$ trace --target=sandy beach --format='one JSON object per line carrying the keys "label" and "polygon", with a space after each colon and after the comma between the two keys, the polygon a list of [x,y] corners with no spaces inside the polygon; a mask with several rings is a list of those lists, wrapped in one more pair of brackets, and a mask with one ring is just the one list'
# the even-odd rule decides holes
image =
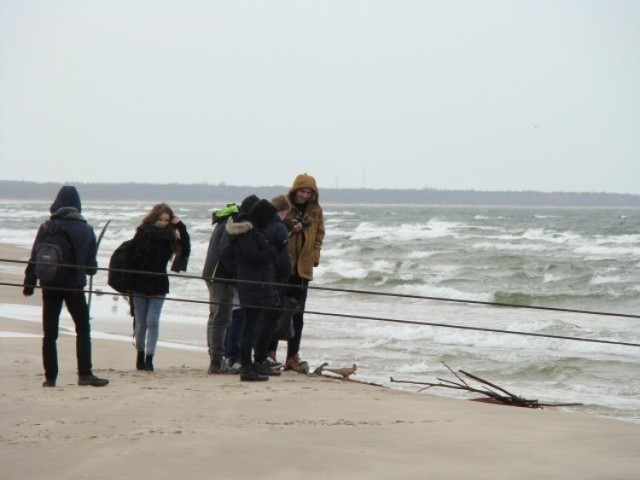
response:
{"label": "sandy beach", "polygon": [[[59,342],[60,375],[57,388],[43,389],[40,324],[0,317],[0,443],[0,479],[111,479],[115,478],[264,479],[427,479],[636,479],[640,470],[640,425],[548,409],[534,410],[396,391],[386,388],[288,372],[261,384],[242,383],[237,376],[206,375],[207,353],[165,348],[158,350],[155,373],[135,371],[135,350],[129,342],[93,340],[93,372],[112,381],[106,388],[77,387],[74,335],[61,335]],[[25,300],[19,287],[0,286],[0,303],[39,305],[39,293]],[[27,258],[28,250],[0,244],[0,258]],[[3,271],[0,278],[4,283],[21,283],[22,277]]]}

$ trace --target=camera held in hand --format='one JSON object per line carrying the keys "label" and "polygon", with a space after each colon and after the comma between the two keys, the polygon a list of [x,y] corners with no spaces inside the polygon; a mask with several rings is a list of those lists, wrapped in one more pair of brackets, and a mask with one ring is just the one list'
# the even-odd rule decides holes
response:
{"label": "camera held in hand", "polygon": [[301,224],[303,228],[309,227],[311,225],[311,221],[308,217],[304,217],[301,213],[298,213],[293,221],[294,224],[299,223]]}

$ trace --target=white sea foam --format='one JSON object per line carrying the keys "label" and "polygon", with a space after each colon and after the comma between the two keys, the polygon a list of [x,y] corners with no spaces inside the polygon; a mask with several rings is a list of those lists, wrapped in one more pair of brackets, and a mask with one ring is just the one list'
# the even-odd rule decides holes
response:
{"label": "white sea foam", "polygon": [[537,240],[554,243],[565,243],[571,241],[577,241],[581,239],[581,236],[575,233],[567,232],[549,231],[545,229],[528,229],[522,234],[522,238],[530,240]]}
{"label": "white sea foam", "polygon": [[2,229],[2,242],[19,246],[27,247],[31,247],[37,230],[36,226],[32,231],[16,228],[8,228]]}
{"label": "white sea foam", "polygon": [[352,245],[344,248],[328,248],[322,250],[322,257],[326,259],[327,258],[334,258],[341,257],[345,255],[350,255],[357,254],[361,248],[357,245]]}
{"label": "white sea foam", "polygon": [[433,251],[413,251],[415,252],[410,252],[406,257],[406,258],[411,259],[425,259],[431,257],[437,253]]}
{"label": "white sea foam", "polygon": [[374,261],[370,268],[371,271],[384,272],[388,272],[393,271],[395,265],[391,262],[384,260],[376,260],[378,261]]}
{"label": "white sea foam", "polygon": [[476,293],[464,292],[456,289],[423,284],[417,284],[415,285],[410,285],[396,286],[391,289],[392,293],[416,295],[421,296],[456,299],[463,299],[477,301],[493,301],[493,294],[485,293]]}
{"label": "white sea foam", "polygon": [[627,234],[623,235],[605,236],[600,236],[596,238],[596,244],[600,245],[617,244],[637,245],[640,244],[640,234]]}
{"label": "white sea foam", "polygon": [[543,283],[562,282],[568,278],[570,278],[568,276],[549,273],[545,273],[543,276]]}
{"label": "white sea foam", "polygon": [[356,214],[355,212],[349,211],[348,210],[342,211],[329,211],[325,210],[324,212],[323,210],[323,215],[328,217],[337,216],[355,216]]}
{"label": "white sea foam", "polygon": [[370,271],[359,263],[340,258],[333,261],[330,268],[325,266],[324,269],[325,273],[333,273],[343,278],[356,279],[363,279],[367,277]]}
{"label": "white sea foam", "polygon": [[454,237],[458,234],[453,230],[460,224],[453,222],[446,222],[435,220],[431,220],[426,224],[402,224],[398,226],[381,227],[371,222],[361,222],[354,230],[351,239],[355,241],[369,240],[383,238],[404,241],[418,240],[438,238],[451,236]]}
{"label": "white sea foam", "polygon": [[459,266],[447,265],[433,265],[429,267],[429,271],[435,275],[435,281],[440,282],[455,278],[459,276],[464,271],[464,267]]}
{"label": "white sea foam", "polygon": [[348,220],[345,219],[340,217],[334,217],[332,218],[328,218],[324,220],[325,226],[331,226],[333,227],[338,226],[347,222]]}
{"label": "white sea foam", "polygon": [[575,248],[576,253],[587,256],[590,258],[616,258],[622,256],[627,256],[640,257],[640,246],[630,247],[612,247],[600,245],[587,245],[579,247]]}
{"label": "white sea foam", "polygon": [[382,229],[369,222],[362,222],[354,229],[354,233],[351,234],[350,238],[355,241],[360,240],[369,240],[382,237],[384,233]]}
{"label": "white sea foam", "polygon": [[500,243],[489,243],[485,242],[483,243],[477,243],[472,246],[472,248],[479,250],[514,251],[544,251],[548,249],[543,245],[536,244],[532,244]]}
{"label": "white sea foam", "polygon": [[591,279],[589,283],[592,285],[615,284],[622,282],[622,278],[619,276],[608,276],[596,274]]}

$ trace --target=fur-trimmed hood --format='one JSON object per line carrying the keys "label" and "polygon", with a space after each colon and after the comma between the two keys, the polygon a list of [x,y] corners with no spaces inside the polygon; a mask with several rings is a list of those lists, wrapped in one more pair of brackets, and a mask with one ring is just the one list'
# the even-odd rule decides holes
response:
{"label": "fur-trimmed hood", "polygon": [[234,221],[233,217],[229,218],[226,227],[226,231],[231,235],[241,235],[246,233],[251,230],[254,226],[252,222],[248,218],[244,216],[239,216]]}

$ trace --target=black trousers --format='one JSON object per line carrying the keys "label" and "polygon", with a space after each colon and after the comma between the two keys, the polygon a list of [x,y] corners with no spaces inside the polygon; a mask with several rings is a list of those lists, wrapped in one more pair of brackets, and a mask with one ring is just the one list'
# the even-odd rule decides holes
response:
{"label": "black trousers", "polygon": [[276,328],[280,313],[278,310],[265,310],[262,315],[259,326],[256,333],[254,349],[254,358],[256,363],[263,363],[267,358],[272,336]]}
{"label": "black trousers", "polygon": [[92,375],[89,311],[84,292],[63,292],[46,288],[42,290],[43,306],[42,316],[44,337],[42,346],[43,362],[46,380],[56,380],[58,373],[57,342],[59,327],[59,319],[64,302],[75,324],[76,338],[76,352],[78,375]]}
{"label": "black trousers", "polygon": [[257,308],[251,308],[243,307],[244,315],[244,319],[242,325],[239,344],[240,362],[243,368],[249,367],[252,363],[252,352],[257,333],[261,325],[261,322],[264,310]]}
{"label": "black trousers", "polygon": [[305,308],[309,281],[295,274],[290,277],[289,282],[290,285],[299,286],[303,288],[288,288],[288,295],[296,299],[299,307],[301,311],[293,315],[292,319],[295,335],[288,341],[287,352],[287,358],[295,356],[299,352],[301,341],[302,332],[304,324],[303,317],[303,311]]}

